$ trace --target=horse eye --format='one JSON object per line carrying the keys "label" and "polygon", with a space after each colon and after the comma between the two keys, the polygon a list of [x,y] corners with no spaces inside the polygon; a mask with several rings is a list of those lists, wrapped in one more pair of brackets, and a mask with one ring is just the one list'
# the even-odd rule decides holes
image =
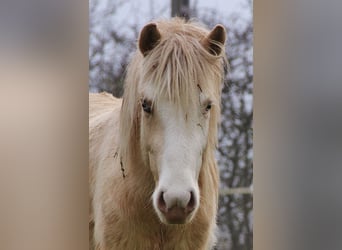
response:
{"label": "horse eye", "polygon": [[143,110],[147,113],[152,113],[151,102],[150,102],[145,99],[142,101],[142,106]]}
{"label": "horse eye", "polygon": [[212,105],[210,102],[206,107],[206,111],[209,111],[211,109]]}

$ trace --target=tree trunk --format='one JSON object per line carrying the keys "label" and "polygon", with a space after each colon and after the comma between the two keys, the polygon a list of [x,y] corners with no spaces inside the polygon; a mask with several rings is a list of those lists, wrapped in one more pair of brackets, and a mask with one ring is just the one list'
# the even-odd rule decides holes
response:
{"label": "tree trunk", "polygon": [[189,0],[171,0],[171,16],[174,17],[176,16],[184,18],[187,20],[189,20],[190,16],[190,11]]}

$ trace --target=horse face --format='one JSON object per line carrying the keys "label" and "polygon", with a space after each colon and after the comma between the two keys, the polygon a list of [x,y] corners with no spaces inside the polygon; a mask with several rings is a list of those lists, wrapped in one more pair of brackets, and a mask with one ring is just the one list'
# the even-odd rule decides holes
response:
{"label": "horse face", "polygon": [[189,110],[177,108],[174,103],[166,98],[162,98],[152,106],[151,98],[152,94],[147,91],[141,101],[142,116],[141,117],[141,145],[145,160],[147,164],[150,168],[155,180],[156,186],[153,196],[153,202],[154,208],[161,221],[168,224],[182,224],[190,221],[194,216],[199,206],[200,195],[199,194],[198,179],[200,170],[202,163],[202,154],[207,144],[208,138],[209,123],[210,111],[212,103],[199,90],[199,99],[197,96],[196,104]]}
{"label": "horse face", "polygon": [[[218,84],[219,78],[217,73],[219,66],[214,71],[213,64],[222,65],[219,61],[212,62],[219,58],[225,41],[225,28],[219,24],[205,37],[193,39],[180,28],[177,32],[183,35],[171,37],[169,32],[165,33],[159,31],[157,24],[152,23],[145,26],[141,32],[139,39],[139,49],[147,63],[144,68],[147,75],[151,73],[155,77],[144,77],[145,82],[139,84],[140,89],[142,114],[140,128],[141,150],[145,163],[149,166],[154,177],[156,186],[153,195],[153,206],[161,221],[168,224],[182,224],[191,221],[199,207],[200,199],[198,180],[204,151],[208,142],[209,122],[212,102],[198,84],[198,90],[195,84],[205,83],[212,88],[211,95],[215,92],[213,83]],[[172,99],[172,87],[177,98],[181,100],[181,105]],[[162,95],[163,91],[156,90],[155,86],[159,86],[159,90],[168,89],[168,94]],[[200,54],[202,59],[202,64],[198,64]],[[164,36],[172,42],[167,43]],[[203,68],[207,68],[206,73],[203,73]],[[208,57],[208,52],[212,55]],[[159,72],[154,74],[150,72]]]}

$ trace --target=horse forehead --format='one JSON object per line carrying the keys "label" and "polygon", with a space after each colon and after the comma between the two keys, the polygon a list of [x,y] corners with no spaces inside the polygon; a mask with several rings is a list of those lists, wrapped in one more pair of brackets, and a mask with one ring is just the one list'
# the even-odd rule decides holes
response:
{"label": "horse forehead", "polygon": [[159,103],[157,110],[157,114],[160,118],[161,123],[162,123],[164,128],[166,128],[170,131],[177,131],[179,132],[183,130],[192,135],[193,130],[199,122],[200,118],[199,119],[200,111],[194,108],[180,107],[173,103],[169,101],[165,103]]}

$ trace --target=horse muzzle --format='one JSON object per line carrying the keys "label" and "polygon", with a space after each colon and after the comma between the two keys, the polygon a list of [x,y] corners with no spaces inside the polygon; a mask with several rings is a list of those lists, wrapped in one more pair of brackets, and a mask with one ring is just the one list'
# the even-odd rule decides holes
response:
{"label": "horse muzzle", "polygon": [[196,209],[197,205],[197,200],[194,191],[173,192],[170,190],[168,191],[159,193],[157,201],[157,208],[162,216],[164,217],[165,221],[163,219],[162,221],[168,224],[184,224],[190,221]]}

